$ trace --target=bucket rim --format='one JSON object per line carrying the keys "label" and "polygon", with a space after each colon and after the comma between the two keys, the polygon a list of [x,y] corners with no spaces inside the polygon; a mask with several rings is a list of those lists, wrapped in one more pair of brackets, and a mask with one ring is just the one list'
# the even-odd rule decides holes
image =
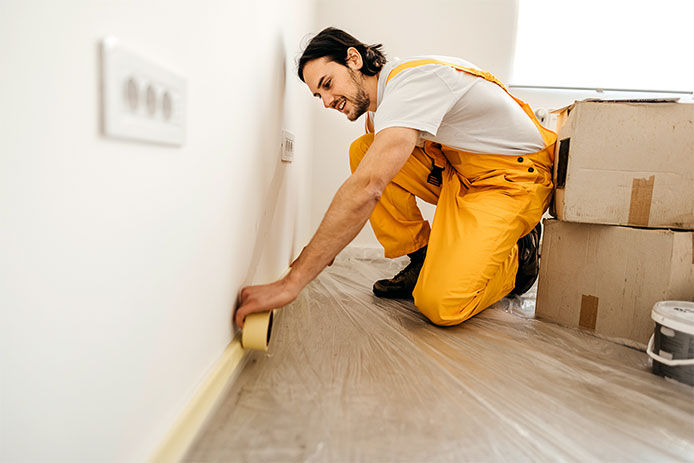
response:
{"label": "bucket rim", "polygon": [[[659,324],[680,332],[690,335],[694,335],[694,302],[684,301],[659,301],[654,306],[652,310],[651,317],[655,322]],[[672,311],[679,307],[684,307],[690,315],[678,314]]]}

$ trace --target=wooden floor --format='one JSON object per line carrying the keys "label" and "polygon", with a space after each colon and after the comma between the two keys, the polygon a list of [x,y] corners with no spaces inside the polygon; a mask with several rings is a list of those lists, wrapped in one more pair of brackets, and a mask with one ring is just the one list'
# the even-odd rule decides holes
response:
{"label": "wooden floor", "polygon": [[269,353],[255,353],[183,461],[194,462],[336,462],[349,461],[426,462],[449,461],[632,461],[647,462],[694,461],[694,388],[667,381],[650,373],[646,354],[575,330],[532,319],[532,300],[505,299],[460,326],[442,329],[427,322],[410,303],[377,299],[370,293],[373,280],[391,276],[402,266],[398,262],[341,255],[335,264],[304,290],[297,302],[279,312]]}

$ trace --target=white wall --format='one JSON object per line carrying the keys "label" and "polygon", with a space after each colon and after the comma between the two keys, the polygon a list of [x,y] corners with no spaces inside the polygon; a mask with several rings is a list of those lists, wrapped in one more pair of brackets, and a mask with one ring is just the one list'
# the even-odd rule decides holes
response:
{"label": "white wall", "polygon": [[[403,57],[427,54],[445,55],[461,57],[494,74],[504,82],[510,77],[516,31],[517,0],[432,0],[425,3],[412,0],[385,0],[369,3],[366,8],[362,1],[350,0],[344,1],[318,0],[314,35],[327,26],[342,28],[360,40],[369,44],[382,43],[388,57]],[[353,123],[337,112],[324,109],[317,99],[313,102],[315,117],[315,148],[311,224],[316,229],[336,190],[349,175],[348,149],[351,141],[363,134],[363,117]],[[368,224],[351,245],[363,247],[380,247]],[[433,206],[423,204],[422,210],[426,218],[433,218]]]}
{"label": "white wall", "polygon": [[[25,0],[4,0],[0,6],[0,217],[1,396],[0,411],[0,461],[145,461],[234,335],[230,316],[241,284],[276,278],[310,236],[308,210],[312,138],[310,102],[293,69],[301,38],[313,27],[314,0],[243,2],[218,0],[184,1],[125,0],[116,2]],[[131,49],[184,75],[188,86],[187,140],[184,146],[176,148],[106,139],[99,135],[98,41],[106,35],[114,35]],[[295,163],[279,163],[279,132],[282,126],[296,133]]]}

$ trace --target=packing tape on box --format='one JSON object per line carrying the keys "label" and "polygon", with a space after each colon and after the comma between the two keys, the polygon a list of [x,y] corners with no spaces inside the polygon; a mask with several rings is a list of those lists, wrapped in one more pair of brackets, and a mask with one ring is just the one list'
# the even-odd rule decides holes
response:
{"label": "packing tape on box", "polygon": [[582,294],[579,318],[579,327],[590,330],[595,330],[598,310],[599,302],[599,298],[595,296]]}
{"label": "packing tape on box", "polygon": [[649,223],[655,176],[651,176],[647,178],[634,178],[632,183],[631,196],[629,211],[628,224],[631,226],[636,226],[647,227]]}

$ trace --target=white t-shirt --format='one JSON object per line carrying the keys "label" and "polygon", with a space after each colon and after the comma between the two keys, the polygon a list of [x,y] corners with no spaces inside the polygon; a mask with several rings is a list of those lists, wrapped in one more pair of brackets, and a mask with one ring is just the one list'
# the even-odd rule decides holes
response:
{"label": "white t-shirt", "polygon": [[447,65],[433,64],[420,65],[400,71],[386,83],[389,73],[397,66],[409,61],[423,59],[435,59],[470,68],[480,69],[470,63],[458,58],[438,56],[424,56],[404,59],[395,58],[384,66],[378,77],[377,110],[369,113],[376,133],[388,127],[406,127],[420,130],[420,146],[424,139],[472,153],[515,155],[538,152],[545,146],[539,130],[520,106],[498,85],[483,78],[459,71]]}

